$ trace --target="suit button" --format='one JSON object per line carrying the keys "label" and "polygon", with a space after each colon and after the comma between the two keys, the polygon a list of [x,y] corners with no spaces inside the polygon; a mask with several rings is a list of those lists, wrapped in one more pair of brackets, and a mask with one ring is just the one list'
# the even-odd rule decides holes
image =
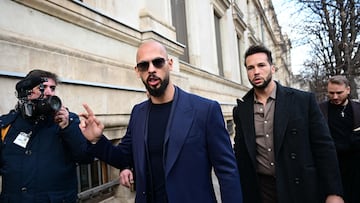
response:
{"label": "suit button", "polygon": [[298,184],[296,185],[300,184],[300,178],[295,178],[294,180],[295,184]]}
{"label": "suit button", "polygon": [[23,192],[27,192],[27,188],[26,187],[22,187],[21,190]]}
{"label": "suit button", "polygon": [[32,153],[32,151],[30,150],[26,150],[25,153],[27,155],[31,155]]}
{"label": "suit button", "polygon": [[296,159],[296,153],[291,153],[290,155],[291,159],[294,159],[292,160]]}

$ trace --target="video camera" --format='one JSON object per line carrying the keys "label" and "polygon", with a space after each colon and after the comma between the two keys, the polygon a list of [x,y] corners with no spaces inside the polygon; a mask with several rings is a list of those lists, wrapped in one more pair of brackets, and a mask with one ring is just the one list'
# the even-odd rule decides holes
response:
{"label": "video camera", "polygon": [[[48,115],[52,115],[56,113],[62,107],[62,103],[59,97],[55,96],[50,96],[44,99],[44,87],[43,83],[47,81],[47,78],[31,76],[26,76],[23,80],[19,81],[16,85],[17,98],[19,99],[19,107],[22,114],[25,118],[39,118],[37,117],[43,118]],[[40,89],[41,95],[36,99],[28,99],[28,96],[32,94],[32,89],[40,84]]]}

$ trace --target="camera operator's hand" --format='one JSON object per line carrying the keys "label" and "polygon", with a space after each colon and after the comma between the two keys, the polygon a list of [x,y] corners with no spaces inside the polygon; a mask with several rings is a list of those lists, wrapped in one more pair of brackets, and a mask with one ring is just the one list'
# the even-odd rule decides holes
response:
{"label": "camera operator's hand", "polygon": [[83,106],[87,112],[88,113],[83,113],[79,115],[82,118],[80,123],[79,126],[83,134],[86,138],[88,140],[92,143],[94,144],[100,139],[103,132],[104,126],[95,116],[93,112],[87,104],[83,104]]}
{"label": "camera operator's hand", "polygon": [[63,106],[62,106],[59,111],[56,112],[55,117],[55,121],[60,127],[62,129],[66,128],[69,124],[69,113],[67,109]]}

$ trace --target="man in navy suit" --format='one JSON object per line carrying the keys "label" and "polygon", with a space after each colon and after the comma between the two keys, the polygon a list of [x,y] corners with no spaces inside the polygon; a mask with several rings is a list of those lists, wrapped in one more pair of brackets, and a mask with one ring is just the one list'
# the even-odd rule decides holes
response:
{"label": "man in navy suit", "polygon": [[256,45],[250,47],[245,54],[245,62],[248,78],[253,87],[243,98],[238,100],[238,105],[234,108],[233,115],[236,126],[235,144],[234,148],[241,177],[244,201],[246,203],[343,203],[342,197],[342,188],[335,147],[328,128],[312,93],[305,92],[282,86],[271,78],[275,70],[272,60],[271,53],[266,47]]}
{"label": "man in navy suit", "polygon": [[[226,129],[220,106],[217,102],[184,92],[170,81],[170,73],[174,61],[168,57],[165,47],[156,41],[149,41],[144,43],[139,47],[136,58],[137,62],[135,71],[144,84],[150,99],[134,106],[126,134],[118,146],[114,146],[102,135],[104,126],[98,121],[89,107],[85,104],[86,113],[82,115],[84,119],[80,126],[84,135],[92,143],[89,147],[89,151],[102,160],[118,168],[135,167],[136,195],[135,202],[140,203],[192,203],[205,203],[216,202],[211,175],[213,168],[219,181],[222,203],[242,203],[242,195],[238,170],[229,135]],[[128,174],[128,181],[132,180],[132,174]]]}

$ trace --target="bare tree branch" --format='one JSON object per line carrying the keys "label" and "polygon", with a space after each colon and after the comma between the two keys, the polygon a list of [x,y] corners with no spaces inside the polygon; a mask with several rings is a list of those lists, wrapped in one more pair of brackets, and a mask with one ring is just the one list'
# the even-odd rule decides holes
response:
{"label": "bare tree branch", "polygon": [[319,99],[322,99],[326,91],[326,81],[330,76],[338,74],[344,75],[349,79],[351,86],[351,96],[357,99],[356,85],[355,78],[360,76],[360,6],[360,0],[298,0],[299,12],[306,13],[308,16],[302,26],[297,25],[297,28],[303,30],[304,37],[303,42],[307,42],[312,48],[311,59],[303,65],[309,70],[301,72],[303,79],[307,77],[312,90],[317,94]]}

